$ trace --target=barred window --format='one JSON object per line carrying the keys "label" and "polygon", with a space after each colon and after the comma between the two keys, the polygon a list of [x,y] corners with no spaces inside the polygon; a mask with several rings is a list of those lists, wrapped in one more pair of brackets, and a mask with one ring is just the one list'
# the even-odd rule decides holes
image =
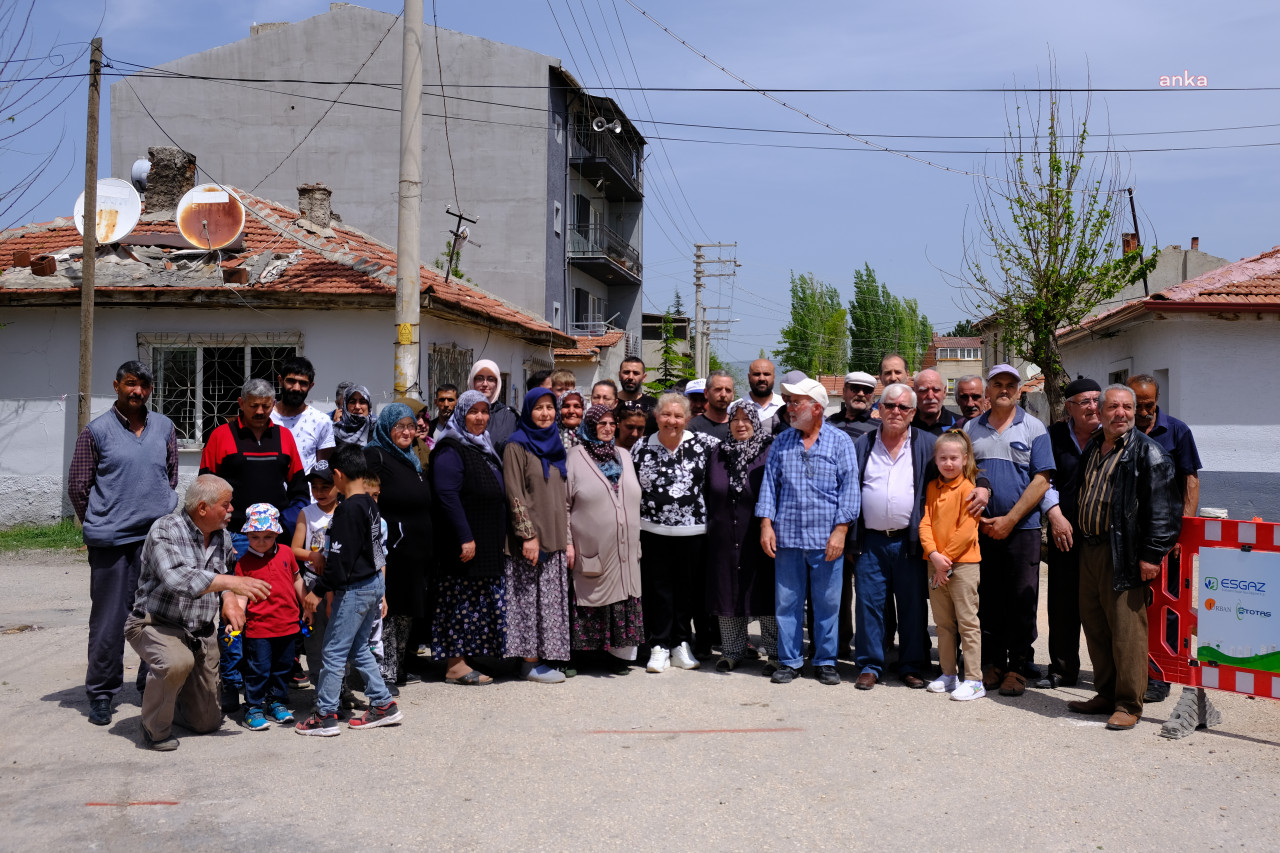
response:
{"label": "barred window", "polygon": [[251,334],[217,333],[151,333],[138,335],[139,359],[151,366],[155,376],[155,387],[151,401],[153,409],[167,416],[174,422],[180,447],[194,449],[202,447],[213,428],[236,417],[241,387],[250,378],[266,379],[274,385],[281,364],[301,351],[301,332],[279,332]]}
{"label": "barred window", "polygon": [[444,384],[453,384],[458,388],[460,393],[468,389],[467,378],[473,362],[474,352],[471,348],[461,348],[454,344],[430,344],[427,356],[427,384],[431,387],[423,389],[424,398],[430,393],[434,399],[434,390]]}

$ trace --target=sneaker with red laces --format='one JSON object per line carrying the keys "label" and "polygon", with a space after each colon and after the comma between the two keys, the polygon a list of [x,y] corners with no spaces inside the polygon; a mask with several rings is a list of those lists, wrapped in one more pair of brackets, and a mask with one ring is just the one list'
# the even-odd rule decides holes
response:
{"label": "sneaker with red laces", "polygon": [[312,713],[308,718],[296,725],[295,730],[297,734],[308,736],[330,737],[339,735],[338,718],[336,714],[322,715],[318,713]]}
{"label": "sneaker with red laces", "polygon": [[382,707],[374,706],[369,708],[360,718],[352,718],[348,724],[351,729],[369,729],[381,726],[398,724],[404,715],[399,711],[396,703],[393,701]]}

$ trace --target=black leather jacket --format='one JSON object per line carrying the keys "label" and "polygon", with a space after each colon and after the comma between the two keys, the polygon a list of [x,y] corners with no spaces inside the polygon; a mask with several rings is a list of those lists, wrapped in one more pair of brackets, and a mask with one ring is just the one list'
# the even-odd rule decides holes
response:
{"label": "black leather jacket", "polygon": [[[1138,561],[1158,564],[1178,540],[1182,521],[1182,502],[1177,489],[1173,462],[1157,443],[1134,428],[1127,437],[1115,473],[1108,531],[1114,573],[1113,590],[1123,591],[1143,584]],[[1082,481],[1092,456],[1099,451],[1104,437],[1100,429],[1084,447],[1077,470]]]}

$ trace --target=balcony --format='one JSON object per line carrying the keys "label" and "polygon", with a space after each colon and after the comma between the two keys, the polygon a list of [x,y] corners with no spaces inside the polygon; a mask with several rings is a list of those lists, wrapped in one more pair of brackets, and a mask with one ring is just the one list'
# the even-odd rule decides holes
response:
{"label": "balcony", "polygon": [[606,225],[571,225],[568,232],[569,239],[568,254],[570,263],[597,279],[607,284],[625,284],[640,285],[642,272],[639,251]]}
{"label": "balcony", "polygon": [[584,178],[596,185],[609,201],[636,202],[643,200],[643,179],[642,152],[625,144],[625,138],[608,130],[594,131],[584,117],[578,116],[574,121],[571,135],[570,162]]}

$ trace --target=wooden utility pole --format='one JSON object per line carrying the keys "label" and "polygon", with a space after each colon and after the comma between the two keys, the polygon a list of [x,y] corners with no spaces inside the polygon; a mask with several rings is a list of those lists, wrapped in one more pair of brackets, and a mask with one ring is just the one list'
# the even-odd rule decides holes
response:
{"label": "wooden utility pole", "polygon": [[85,186],[84,193],[81,294],[78,405],[78,432],[83,430],[90,421],[94,318],[94,306],[97,236],[97,186],[99,131],[99,115],[102,56],[102,38],[94,38],[91,43],[86,145]]}
{"label": "wooden utility pole", "polygon": [[421,162],[423,156],[421,126],[423,0],[405,0],[403,19],[402,85],[398,197],[396,327],[394,371],[394,388],[397,396],[407,395],[421,398],[419,375],[421,284],[419,250],[421,235]]}

